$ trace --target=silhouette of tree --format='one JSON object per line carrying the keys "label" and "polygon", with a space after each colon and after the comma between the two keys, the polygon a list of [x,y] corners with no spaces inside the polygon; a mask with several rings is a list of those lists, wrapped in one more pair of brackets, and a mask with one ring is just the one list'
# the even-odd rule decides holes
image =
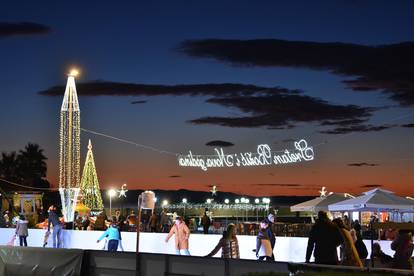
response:
{"label": "silhouette of tree", "polygon": [[27,143],[24,150],[20,150],[17,158],[18,168],[18,174],[23,184],[28,186],[45,188],[49,187],[49,183],[43,178],[46,177],[47,170],[47,166],[46,162],[47,158],[38,144]]}
{"label": "silhouette of tree", "polygon": [[[47,171],[47,166],[46,162],[47,158],[38,144],[28,143],[23,150],[20,150],[18,155],[16,152],[7,153],[3,152],[1,156],[0,165],[0,177],[7,180],[28,186],[42,188],[49,188],[50,186],[49,182],[45,179]],[[26,190],[23,188],[15,187],[11,187],[11,185],[4,182],[6,190]]]}
{"label": "silhouette of tree", "polygon": [[11,181],[17,181],[19,180],[17,174],[18,169],[17,160],[17,155],[14,151],[10,153],[3,152],[1,155],[2,157],[0,161],[0,177]]}

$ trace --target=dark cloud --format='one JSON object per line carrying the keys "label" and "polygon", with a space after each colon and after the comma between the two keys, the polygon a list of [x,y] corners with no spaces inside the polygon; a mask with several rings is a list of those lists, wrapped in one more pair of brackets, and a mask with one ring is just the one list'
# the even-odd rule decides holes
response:
{"label": "dark cloud", "polygon": [[271,39],[243,40],[229,40],[207,39],[185,41],[179,46],[178,50],[193,57],[212,58],[235,65],[272,67],[277,66],[308,68],[318,70],[326,70],[332,73],[355,78],[343,81],[347,86],[356,91],[370,91],[379,90],[389,94],[391,99],[397,101],[402,105],[414,105],[414,42],[407,42],[396,44],[374,46],[340,43],[329,43],[281,40]]}
{"label": "dark cloud", "polygon": [[180,178],[183,176],[179,175],[173,175],[169,176],[169,178]]}
{"label": "dark cloud", "polygon": [[365,166],[377,166],[380,164],[370,163],[363,162],[361,163],[351,163],[346,165],[349,166],[360,167]]}
{"label": "dark cloud", "polygon": [[394,125],[384,125],[380,126],[364,125],[353,125],[355,126],[343,127],[339,127],[334,129],[328,130],[320,131],[320,133],[327,134],[344,134],[354,132],[375,132],[385,130],[394,127]]}
{"label": "dark cloud", "polygon": [[344,126],[357,125],[365,123],[368,119],[366,118],[362,119],[348,119],[340,121],[323,121],[321,124],[321,126],[326,126],[339,125]]}
{"label": "dark cloud", "polygon": [[298,139],[290,138],[286,138],[288,139],[283,139],[282,142],[285,143],[290,143],[295,141]]}
{"label": "dark cloud", "polygon": [[266,127],[274,129],[287,129],[292,127],[294,123],[305,122],[337,121],[339,122],[350,119],[355,120],[362,118],[361,121],[371,116],[374,110],[371,108],[364,108],[353,105],[335,105],[319,99],[299,94],[271,93],[267,93],[256,96],[230,97],[213,98],[208,100],[209,103],[213,103],[232,108],[237,108],[247,114],[251,114],[249,116],[229,117],[204,117],[190,121],[195,124],[212,124],[233,127]]}
{"label": "dark cloud", "polygon": [[132,101],[131,104],[143,104],[148,102],[145,100],[139,100],[137,101]]}
{"label": "dark cloud", "polygon": [[234,143],[229,142],[225,141],[218,140],[214,140],[209,142],[208,142],[204,145],[208,146],[223,147],[229,147],[234,146]]}
{"label": "dark cloud", "polygon": [[369,184],[360,186],[362,188],[376,188],[383,187],[383,185],[373,184]]}
{"label": "dark cloud", "polygon": [[[235,114],[225,117],[218,117],[212,116],[189,120],[194,124],[212,124],[231,127],[266,127],[270,129],[287,129],[292,128],[298,123],[319,123],[325,125],[341,127],[344,125],[348,126],[353,123],[353,131],[358,131],[358,127],[364,131],[367,127],[361,124],[370,118],[376,109],[351,105],[341,105],[331,104],[320,99],[304,95],[298,90],[291,90],[279,87],[265,87],[252,85],[223,83],[223,84],[167,85],[153,85],[99,81],[77,83],[78,94],[86,96],[162,96],[170,95],[175,96],[187,95],[192,96],[211,96],[206,102],[239,110],[243,114]],[[64,86],[55,86],[38,93],[48,96],[62,96],[65,88]],[[330,131],[335,133],[335,129]]]}
{"label": "dark cloud", "polygon": [[409,123],[411,124],[405,124],[401,125],[401,127],[408,128],[413,128],[414,127],[414,123]]}
{"label": "dark cloud", "polygon": [[26,35],[45,34],[51,32],[51,28],[47,26],[40,24],[29,22],[10,23],[6,22],[0,22],[0,38],[2,38],[21,35]]}
{"label": "dark cloud", "polygon": [[[290,90],[278,87],[264,87],[252,85],[236,84],[232,83],[210,84],[178,85],[155,85],[128,83],[113,82],[107,81],[91,81],[89,82],[77,83],[78,94],[86,96],[165,96],[169,95],[180,96],[184,95],[197,96],[233,96],[250,95],[265,91],[273,93],[287,93],[292,94],[301,92],[298,90]],[[39,94],[47,96],[63,96],[65,90],[65,86],[58,85],[39,92]]]}
{"label": "dark cloud", "polygon": [[279,183],[275,184],[251,184],[254,186],[271,186],[286,187],[299,187],[304,186],[306,185],[298,184],[282,184],[284,183],[280,184]]}

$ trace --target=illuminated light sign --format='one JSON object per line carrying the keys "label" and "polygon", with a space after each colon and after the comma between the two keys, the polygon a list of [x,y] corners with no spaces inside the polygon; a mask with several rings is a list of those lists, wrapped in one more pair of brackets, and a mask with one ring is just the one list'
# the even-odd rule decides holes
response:
{"label": "illuminated light sign", "polygon": [[286,149],[282,151],[272,152],[271,147],[267,144],[261,144],[257,146],[257,152],[246,152],[230,154],[225,154],[223,148],[214,148],[215,155],[195,155],[190,150],[188,154],[178,156],[178,165],[184,167],[196,167],[200,168],[204,171],[206,171],[210,168],[235,167],[260,166],[280,165],[284,164],[295,163],[314,160],[314,154],[313,147],[308,146],[307,140],[303,139],[294,143],[295,149],[292,150]]}

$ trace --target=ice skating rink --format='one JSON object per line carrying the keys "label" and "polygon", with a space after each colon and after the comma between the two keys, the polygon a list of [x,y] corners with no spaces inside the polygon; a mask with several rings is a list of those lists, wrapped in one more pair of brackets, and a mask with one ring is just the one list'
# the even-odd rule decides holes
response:
{"label": "ice skating rink", "polygon": [[[276,261],[287,262],[304,262],[305,258],[307,242],[308,238],[298,237],[276,237],[276,244],[274,252]],[[102,235],[103,231],[91,231],[63,230],[62,240],[65,248],[71,248],[97,250],[102,250],[105,244],[104,240],[99,243],[95,242]],[[168,254],[175,254],[174,237],[172,237],[168,243],[165,243],[166,233],[140,233],[140,252]],[[191,256],[205,256],[215,247],[222,235],[212,234],[205,235],[203,234],[191,234],[189,243]],[[255,252],[251,251],[255,248],[256,242],[256,236],[237,235],[240,251],[240,255],[242,259],[256,259]],[[44,236],[46,230],[38,229],[29,229],[28,246],[42,247]],[[136,232],[122,232],[122,244],[124,251],[134,252],[136,248]],[[15,229],[11,228],[0,228],[0,245],[6,245],[11,239],[14,233]],[[395,252],[390,249],[390,241],[380,241],[382,249],[386,254],[393,256]],[[364,240],[369,253],[371,248],[369,240]],[[51,234],[47,247],[52,247]],[[215,256],[220,257],[220,252]]]}

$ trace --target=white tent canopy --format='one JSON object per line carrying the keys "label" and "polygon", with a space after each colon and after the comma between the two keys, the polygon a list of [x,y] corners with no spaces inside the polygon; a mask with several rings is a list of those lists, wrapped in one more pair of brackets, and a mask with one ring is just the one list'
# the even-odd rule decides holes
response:
{"label": "white tent canopy", "polygon": [[406,198],[395,195],[393,192],[386,190],[377,188],[366,192],[359,196],[354,198],[331,204],[328,207],[329,211],[354,211],[391,212],[414,212],[414,201]]}
{"label": "white tent canopy", "polygon": [[328,205],[338,202],[342,201],[351,197],[349,194],[337,193],[332,193],[327,196],[319,197],[313,199],[296,205],[290,207],[292,213],[293,212],[312,212],[316,213],[320,211],[328,211]]}

